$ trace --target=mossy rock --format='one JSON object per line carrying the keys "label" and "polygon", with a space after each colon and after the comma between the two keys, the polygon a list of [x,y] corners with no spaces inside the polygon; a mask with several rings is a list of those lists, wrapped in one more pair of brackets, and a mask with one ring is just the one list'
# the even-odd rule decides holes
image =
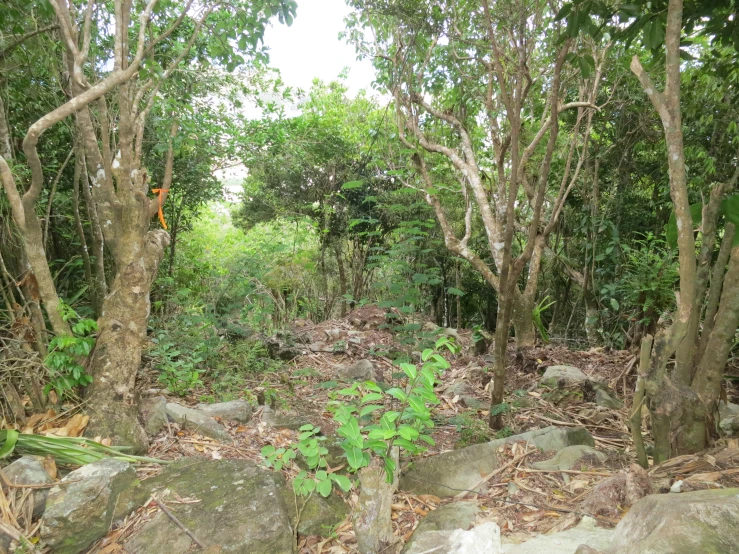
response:
{"label": "mossy rock", "polygon": [[[132,494],[142,498],[155,493],[161,495],[166,489],[181,497],[197,498],[199,503],[170,504],[169,508],[183,524],[208,547],[220,546],[224,552],[248,554],[293,554],[294,536],[284,494],[285,484],[282,476],[247,460],[215,460],[184,458],[168,467],[159,475],[143,482]],[[130,554],[184,554],[193,546],[192,540],[170,521],[166,515],[161,513],[145,525],[126,542],[125,549]]]}

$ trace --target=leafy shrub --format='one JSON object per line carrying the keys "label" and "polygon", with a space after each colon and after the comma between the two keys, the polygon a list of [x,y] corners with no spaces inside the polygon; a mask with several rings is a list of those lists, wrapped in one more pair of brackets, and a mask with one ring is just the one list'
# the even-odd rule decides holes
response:
{"label": "leafy shrub", "polygon": [[44,393],[54,390],[60,398],[69,395],[76,387],[89,385],[92,381],[92,377],[86,373],[82,361],[88,357],[94,348],[95,342],[94,334],[97,330],[97,323],[93,320],[80,318],[72,308],[66,305],[62,305],[62,318],[71,324],[72,336],[57,336],[52,339],[49,345],[49,352],[43,364],[49,370],[50,380],[44,389]]}

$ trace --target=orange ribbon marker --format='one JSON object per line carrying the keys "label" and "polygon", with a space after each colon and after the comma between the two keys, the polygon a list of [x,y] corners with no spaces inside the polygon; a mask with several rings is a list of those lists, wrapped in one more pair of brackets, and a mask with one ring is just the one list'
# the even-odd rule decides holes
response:
{"label": "orange ribbon marker", "polygon": [[163,228],[167,230],[168,228],[164,218],[163,209],[163,192],[169,192],[169,189],[164,189],[158,188],[156,189],[152,189],[152,193],[157,194],[158,192],[158,214],[159,220]]}

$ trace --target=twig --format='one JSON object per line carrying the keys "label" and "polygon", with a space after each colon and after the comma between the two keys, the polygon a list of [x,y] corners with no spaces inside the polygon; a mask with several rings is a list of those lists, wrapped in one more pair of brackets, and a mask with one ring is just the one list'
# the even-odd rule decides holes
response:
{"label": "twig", "polygon": [[206,548],[204,544],[188,529],[184,526],[174,514],[156,497],[152,497],[155,504],[185,533],[202,549]]}
{"label": "twig", "polygon": [[33,544],[23,535],[17,530],[8,524],[4,521],[0,520],[0,532],[10,537],[15,540],[24,547],[27,551],[32,553],[37,551]]}
{"label": "twig", "polygon": [[498,468],[489,474],[484,478],[472,487],[469,488],[472,490],[466,490],[462,492],[455,496],[455,500],[459,500],[465,497],[468,493],[473,492],[479,487],[487,482],[495,476],[501,473],[510,467],[514,465],[522,460],[532,452],[528,451],[514,458],[506,464]]}
{"label": "twig", "polygon": [[589,471],[567,470],[563,469],[551,470],[545,470],[524,468],[517,470],[528,473],[557,473],[576,474],[585,475],[600,476],[609,477],[613,475],[612,473],[602,472]]}

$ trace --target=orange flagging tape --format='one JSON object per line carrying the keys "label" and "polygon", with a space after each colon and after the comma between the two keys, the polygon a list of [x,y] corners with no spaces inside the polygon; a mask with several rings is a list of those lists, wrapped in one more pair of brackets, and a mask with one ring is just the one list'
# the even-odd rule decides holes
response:
{"label": "orange flagging tape", "polygon": [[158,188],[156,189],[152,189],[152,193],[158,194],[158,214],[159,220],[163,228],[167,230],[168,228],[164,218],[163,209],[163,193],[169,191],[169,189],[164,189]]}

